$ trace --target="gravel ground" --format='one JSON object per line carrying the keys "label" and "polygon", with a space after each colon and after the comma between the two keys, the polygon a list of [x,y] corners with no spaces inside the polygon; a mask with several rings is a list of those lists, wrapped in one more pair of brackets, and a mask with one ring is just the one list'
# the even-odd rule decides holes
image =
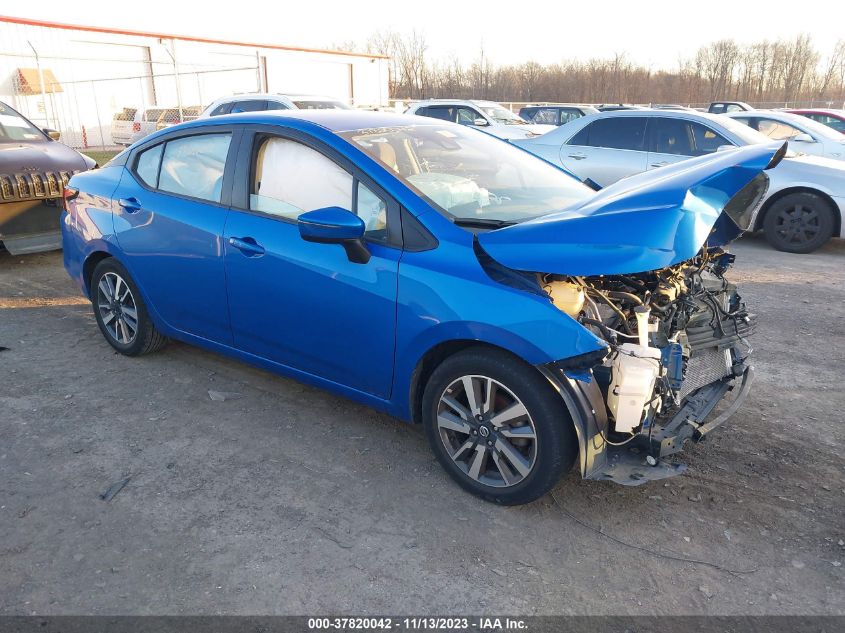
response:
{"label": "gravel ground", "polygon": [[[420,430],[335,396],[192,347],[173,343],[160,353],[135,360],[116,355],[99,334],[90,309],[62,269],[60,252],[18,258],[0,254],[0,346],[0,359],[0,614],[319,614],[323,613],[698,614],[845,614],[845,477],[842,372],[845,365],[845,241],[835,241],[811,256],[778,254],[757,237],[735,245],[738,261],[733,276],[761,321],[754,340],[758,383],[734,421],[686,453],[689,471],[681,477],[632,489],[567,475],[549,496],[527,506],[501,509],[462,493],[436,465]],[[671,560],[617,543],[592,528],[639,546],[728,568]],[[99,495],[128,476],[130,481],[107,503]],[[239,392],[240,398],[214,402],[207,391]]]}

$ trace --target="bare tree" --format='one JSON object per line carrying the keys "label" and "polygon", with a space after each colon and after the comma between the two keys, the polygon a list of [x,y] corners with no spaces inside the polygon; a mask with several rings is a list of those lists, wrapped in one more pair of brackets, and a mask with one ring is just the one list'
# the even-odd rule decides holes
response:
{"label": "bare tree", "polygon": [[791,40],[761,41],[742,46],[731,40],[721,40],[701,47],[693,57],[679,59],[675,70],[654,70],[634,63],[621,51],[610,57],[563,61],[557,64],[543,65],[533,61],[512,65],[494,65],[482,41],[477,59],[465,66],[456,58],[440,61],[428,60],[428,45],[424,34],[416,31],[404,34],[379,30],[366,42],[366,50],[389,56],[391,94],[401,99],[430,97],[489,98],[504,101],[566,101],[596,103],[621,102],[703,104],[713,99],[734,98],[766,105],[788,102],[841,102],[845,96],[845,40],[840,41],[822,63],[809,35],[800,35]]}

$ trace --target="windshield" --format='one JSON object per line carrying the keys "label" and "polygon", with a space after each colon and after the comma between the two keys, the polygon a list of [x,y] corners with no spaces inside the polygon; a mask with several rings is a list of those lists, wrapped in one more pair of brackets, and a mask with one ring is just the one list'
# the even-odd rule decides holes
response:
{"label": "windshield", "polygon": [[508,143],[473,129],[451,124],[434,124],[358,130],[341,133],[343,137],[357,145],[396,174],[403,182],[456,222],[496,225],[519,222],[565,208],[594,195],[594,191],[559,169]]}
{"label": "windshield", "polygon": [[524,125],[528,123],[506,108],[497,104],[492,105],[480,105],[479,108],[488,116],[496,121],[507,124]]}
{"label": "windshield", "polygon": [[46,141],[45,135],[38,129],[14,110],[4,104],[0,103],[0,142],[30,141]]}
{"label": "windshield", "polygon": [[794,115],[796,121],[796,125],[799,125],[812,135],[821,138],[838,142],[845,142],[845,140],[840,133],[828,126],[809,118],[798,115]]}

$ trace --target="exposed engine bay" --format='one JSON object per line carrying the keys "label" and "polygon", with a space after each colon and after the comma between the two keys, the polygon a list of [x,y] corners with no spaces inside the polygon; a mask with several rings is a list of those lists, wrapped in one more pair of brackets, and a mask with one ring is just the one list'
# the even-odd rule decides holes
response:
{"label": "exposed engine bay", "polygon": [[[740,378],[745,392],[752,372],[745,361],[751,350],[746,338],[755,327],[755,316],[749,312],[733,284],[724,277],[735,257],[718,248],[702,249],[697,257],[671,267],[644,273],[587,277],[539,275],[538,281],[555,305],[608,343],[611,351],[588,371],[583,365],[562,368],[570,379],[596,383],[604,403],[605,429],[599,420],[598,432],[607,447],[636,447],[635,452],[645,453],[648,465],[656,465],[658,459],[681,450],[686,439],[699,440],[733,413],[733,406],[711,423],[704,419]],[[618,480],[618,473],[607,473],[607,478]]]}

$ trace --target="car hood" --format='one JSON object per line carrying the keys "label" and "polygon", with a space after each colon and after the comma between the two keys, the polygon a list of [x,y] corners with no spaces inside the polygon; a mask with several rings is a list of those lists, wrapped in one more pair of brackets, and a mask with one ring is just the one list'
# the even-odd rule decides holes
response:
{"label": "car hood", "polygon": [[723,245],[735,239],[752,225],[753,217],[768,186],[768,177],[762,172],[777,165],[786,153],[786,145],[765,144],[718,152],[626,178],[567,209],[507,227],[478,235],[479,244],[495,261],[516,270],[571,275],[625,274],[655,270],[676,264],[694,257],[706,242],[711,246]]}
{"label": "car hood", "polygon": [[480,128],[493,135],[506,140],[520,140],[538,137],[551,131],[557,129],[556,126],[541,124],[518,124],[514,125],[502,124],[498,124],[487,128]]}
{"label": "car hood", "polygon": [[50,141],[32,143],[16,142],[0,143],[0,174],[10,175],[28,172],[69,172],[88,169],[85,158],[79,153],[62,143]]}

